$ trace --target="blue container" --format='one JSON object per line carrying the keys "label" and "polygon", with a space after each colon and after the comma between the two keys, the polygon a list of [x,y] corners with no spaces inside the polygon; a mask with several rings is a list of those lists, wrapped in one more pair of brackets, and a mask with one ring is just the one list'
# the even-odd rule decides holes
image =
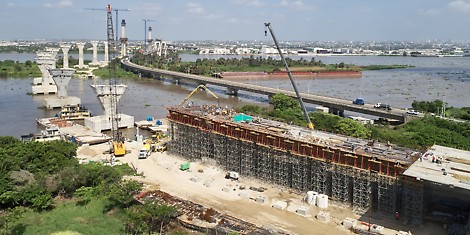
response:
{"label": "blue container", "polygon": [[156,125],[162,125],[163,124],[162,121],[158,120],[156,121]]}

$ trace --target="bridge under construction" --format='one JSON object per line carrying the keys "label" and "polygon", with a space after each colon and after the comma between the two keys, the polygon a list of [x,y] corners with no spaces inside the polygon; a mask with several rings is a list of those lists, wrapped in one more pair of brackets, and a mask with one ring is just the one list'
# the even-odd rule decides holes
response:
{"label": "bridge under construction", "polygon": [[[372,211],[381,213],[392,217],[399,213],[405,223],[419,225],[433,210],[442,212],[442,208],[434,208],[436,204],[442,204],[442,200],[458,201],[464,203],[468,203],[470,184],[466,186],[464,181],[458,181],[450,186],[444,183],[439,183],[431,178],[421,177],[429,173],[419,171],[430,167],[410,167],[416,163],[431,162],[431,156],[415,150],[334,134],[304,128],[270,120],[235,113],[233,110],[221,109],[215,106],[193,106],[191,107],[169,107],[170,136],[169,151],[192,161],[214,162],[226,170],[239,172],[241,176],[253,178],[300,192],[313,191],[325,194],[337,202],[351,207],[354,211],[361,212]],[[465,169],[469,162],[454,161],[460,164],[456,169]],[[432,166],[442,167],[433,161],[438,157],[432,156]],[[470,180],[470,171],[460,170],[460,174],[467,174]],[[453,191],[452,196],[457,198],[448,199],[449,190]],[[451,211],[445,210],[450,213],[468,213]]]}

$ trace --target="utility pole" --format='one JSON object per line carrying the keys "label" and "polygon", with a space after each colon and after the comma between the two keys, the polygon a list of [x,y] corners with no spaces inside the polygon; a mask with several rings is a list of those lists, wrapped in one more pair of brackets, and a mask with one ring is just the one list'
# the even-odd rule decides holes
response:
{"label": "utility pole", "polygon": [[143,50],[146,51],[147,47],[146,49],[147,35],[147,22],[153,22],[156,20],[150,19],[142,19],[143,22],[144,20],[144,46]]}
{"label": "utility pole", "polygon": [[[115,11],[116,17],[116,24],[115,22],[116,26],[115,27],[116,32],[115,36],[116,35],[115,41],[118,42],[118,12],[121,11],[130,11],[130,9],[123,9],[115,8],[111,10]],[[85,10],[100,11],[108,11],[108,9],[106,8],[84,8]]]}

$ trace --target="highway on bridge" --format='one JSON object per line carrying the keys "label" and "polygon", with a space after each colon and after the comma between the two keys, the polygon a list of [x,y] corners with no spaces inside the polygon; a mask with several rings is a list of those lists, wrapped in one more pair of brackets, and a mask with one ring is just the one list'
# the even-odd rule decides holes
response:
{"label": "highway on bridge", "polygon": [[[178,80],[188,80],[193,81],[199,84],[208,84],[227,88],[229,93],[236,94],[239,90],[270,96],[281,93],[291,97],[296,98],[296,95],[294,91],[285,90],[237,82],[224,80],[222,79],[177,72],[159,69],[150,68],[132,63],[127,59],[123,59],[121,62],[121,66],[126,70],[142,74],[143,76],[172,78]],[[309,94],[301,93],[301,97],[305,103],[319,105],[327,107],[334,112],[344,112],[344,110],[380,117],[397,120],[400,122],[406,122],[409,118],[413,117],[406,114],[406,110],[394,108],[391,110],[379,109],[370,104],[360,105],[353,104],[351,100],[347,100]]]}

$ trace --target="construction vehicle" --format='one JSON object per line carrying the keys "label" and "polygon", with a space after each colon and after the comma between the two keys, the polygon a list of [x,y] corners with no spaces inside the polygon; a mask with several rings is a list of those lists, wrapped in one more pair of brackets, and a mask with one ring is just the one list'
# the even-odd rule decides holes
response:
{"label": "construction vehicle", "polygon": [[296,84],[293,79],[291,72],[287,63],[280,48],[276,38],[272,29],[270,25],[270,23],[265,23],[265,28],[266,26],[265,32],[265,36],[267,36],[268,29],[274,41],[279,54],[285,66],[288,76],[293,87],[302,109],[305,118],[307,122],[307,127],[310,129],[314,129],[314,126],[309,117],[303,101],[301,97]]}
{"label": "construction vehicle", "polygon": [[239,173],[237,172],[232,171],[228,171],[225,177],[227,179],[229,179],[237,181],[239,178]]}
{"label": "construction vehicle", "polygon": [[155,149],[156,152],[165,152],[167,149],[167,143],[165,142],[160,142],[156,144]]}
{"label": "construction vehicle", "polygon": [[143,147],[139,150],[138,157],[138,159],[145,159],[150,156],[151,150],[150,152],[151,148],[150,144],[146,143],[145,143]]}
{"label": "construction vehicle", "polygon": [[122,134],[119,130],[119,118],[117,94],[116,68],[116,64],[115,55],[116,47],[114,39],[114,33],[112,19],[112,15],[111,6],[109,3],[107,6],[107,31],[108,53],[108,58],[109,64],[108,63],[109,80],[109,85],[111,93],[110,95],[111,103],[111,112],[110,116],[111,126],[111,130],[113,137],[112,143],[114,156],[124,156],[126,153],[126,149],[124,145],[124,140]]}
{"label": "construction vehicle", "polygon": [[220,107],[219,99],[220,98],[216,95],[204,85],[199,85],[179,104],[179,107],[183,106],[192,96],[195,92],[201,89],[201,90],[205,90],[209,92],[212,96],[216,98],[218,103],[217,106],[218,107]]}

